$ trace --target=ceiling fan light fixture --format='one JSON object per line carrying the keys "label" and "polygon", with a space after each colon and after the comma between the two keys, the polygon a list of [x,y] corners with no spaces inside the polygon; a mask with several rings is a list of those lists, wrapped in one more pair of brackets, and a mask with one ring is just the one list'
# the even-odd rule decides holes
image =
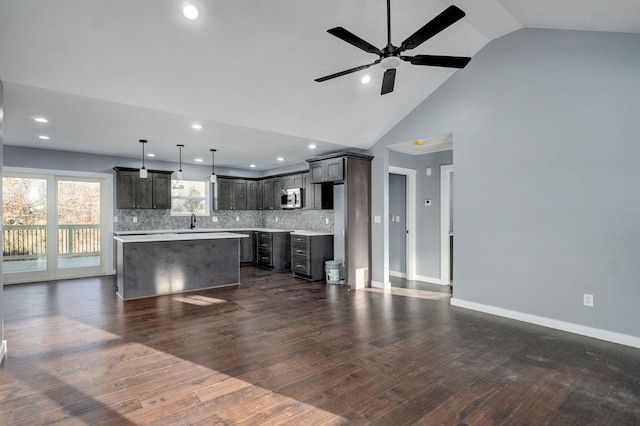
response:
{"label": "ceiling fan light fixture", "polygon": [[390,56],[383,58],[380,63],[380,66],[384,69],[394,69],[398,67],[401,63],[402,62],[399,56]]}
{"label": "ceiling fan light fixture", "polygon": [[371,76],[369,74],[365,74],[361,79],[361,84],[365,85],[369,83],[371,80]]}

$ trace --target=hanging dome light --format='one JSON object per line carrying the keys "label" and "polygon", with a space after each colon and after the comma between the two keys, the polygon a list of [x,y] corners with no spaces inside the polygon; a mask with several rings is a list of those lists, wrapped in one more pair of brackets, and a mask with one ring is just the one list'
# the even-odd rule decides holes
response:
{"label": "hanging dome light", "polygon": [[146,179],[148,175],[147,173],[147,169],[145,167],[144,158],[145,160],[144,149],[145,145],[147,142],[147,140],[142,140],[142,139],[138,141],[142,144],[142,166],[140,170],[139,171],[139,177],[143,179]]}
{"label": "hanging dome light", "polygon": [[181,154],[182,148],[185,146],[182,144],[177,144],[177,145],[179,148],[179,169],[177,174],[177,178],[178,180],[182,180],[184,177],[183,170],[182,172]]}

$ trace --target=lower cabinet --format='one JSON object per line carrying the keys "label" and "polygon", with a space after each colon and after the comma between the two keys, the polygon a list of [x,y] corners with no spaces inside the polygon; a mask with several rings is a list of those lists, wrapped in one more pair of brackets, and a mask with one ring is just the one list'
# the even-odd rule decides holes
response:
{"label": "lower cabinet", "polygon": [[275,270],[276,271],[290,269],[291,265],[290,236],[290,232],[277,232],[255,231],[256,245],[256,265],[262,267]]}
{"label": "lower cabinet", "polygon": [[241,265],[250,265],[254,264],[256,260],[255,258],[256,248],[255,250],[256,242],[255,236],[253,231],[233,231],[240,234],[248,235],[248,238],[240,238],[240,261]]}
{"label": "lower cabinet", "polygon": [[312,281],[315,281],[324,279],[324,265],[325,261],[333,259],[333,235],[302,235],[294,233],[291,236],[291,266],[294,276]]}

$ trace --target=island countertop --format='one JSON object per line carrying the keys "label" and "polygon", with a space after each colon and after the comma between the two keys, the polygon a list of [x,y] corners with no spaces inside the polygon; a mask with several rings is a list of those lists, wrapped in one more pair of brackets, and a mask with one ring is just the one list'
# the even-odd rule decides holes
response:
{"label": "island countertop", "polygon": [[209,240],[218,239],[241,238],[248,238],[248,235],[229,232],[210,232],[176,233],[169,231],[164,231],[163,233],[159,233],[124,235],[119,235],[114,237],[115,240],[124,243],[156,242],[196,240]]}

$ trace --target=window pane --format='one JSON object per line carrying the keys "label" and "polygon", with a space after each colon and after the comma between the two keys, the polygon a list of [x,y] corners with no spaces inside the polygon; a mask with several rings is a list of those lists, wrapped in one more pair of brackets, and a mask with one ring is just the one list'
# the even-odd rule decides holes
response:
{"label": "window pane", "polygon": [[203,198],[207,195],[205,193],[206,189],[205,182],[201,181],[188,181],[183,180],[179,181],[172,181],[172,197],[199,197]]}
{"label": "window pane", "polygon": [[173,180],[172,183],[172,207],[171,211],[172,215],[188,215],[194,213],[198,215],[205,215],[208,213],[207,206],[209,205],[208,198],[208,181]]}
{"label": "window pane", "polygon": [[43,179],[33,178],[3,177],[3,267],[5,273],[35,271],[45,271],[47,267],[47,232],[47,181]]}
{"label": "window pane", "polygon": [[205,200],[185,199],[173,199],[172,204],[172,212],[180,214],[181,213],[185,213],[206,214],[205,205]]}
{"label": "window pane", "polygon": [[62,181],[58,182],[58,268],[62,269],[80,267],[95,267],[100,265],[100,183],[83,181]]}

